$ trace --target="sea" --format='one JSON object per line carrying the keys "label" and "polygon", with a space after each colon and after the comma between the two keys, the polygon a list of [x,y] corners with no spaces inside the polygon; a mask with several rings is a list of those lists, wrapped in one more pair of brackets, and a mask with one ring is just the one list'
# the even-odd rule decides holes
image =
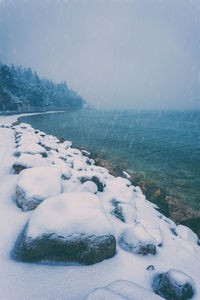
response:
{"label": "sea", "polygon": [[135,173],[140,174],[143,178],[152,180],[157,186],[166,190],[168,195],[177,198],[182,202],[195,209],[200,210],[200,111],[144,111],[128,110],[120,111],[88,110],[84,109],[82,110],[72,110],[60,113],[33,115],[20,118],[20,121],[31,124],[35,129],[39,129],[49,134],[72,141],[74,147],[79,146],[108,160],[115,166],[119,166],[129,173]]}

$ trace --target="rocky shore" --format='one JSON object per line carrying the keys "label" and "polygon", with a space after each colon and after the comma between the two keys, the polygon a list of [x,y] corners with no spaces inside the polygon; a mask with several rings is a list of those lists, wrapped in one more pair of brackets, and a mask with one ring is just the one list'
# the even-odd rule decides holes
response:
{"label": "rocky shore", "polygon": [[[159,188],[159,186],[149,179],[144,178],[144,176],[138,173],[129,173],[129,179],[133,185],[141,187],[142,192],[146,195],[147,199],[158,206],[160,212],[178,224],[185,225],[189,227],[200,237],[200,211],[194,209],[184,204],[177,199],[168,195],[166,190]],[[97,154],[90,154],[90,157],[95,160],[96,165],[104,167],[108,170],[110,174],[116,177],[119,176],[127,178],[127,174],[121,166],[115,166],[109,161],[104,159],[101,155]],[[80,149],[85,150],[81,147],[76,146]]]}
{"label": "rocky shore", "polygon": [[[9,146],[13,144],[13,152],[9,159],[10,164],[3,169],[3,156],[0,156],[2,163],[2,183],[5,177],[7,184],[0,187],[6,191],[2,194],[5,201],[0,209],[8,218],[12,211],[12,218],[16,221],[10,231],[16,231],[12,235],[13,243],[6,241],[7,235],[3,234],[0,237],[4,244],[9,244],[10,256],[4,268],[9,270],[11,274],[16,263],[19,270],[25,266],[29,269],[25,281],[28,287],[31,279],[39,294],[38,299],[81,299],[95,300],[100,299],[199,299],[200,272],[198,267],[200,255],[199,239],[195,233],[187,227],[182,225],[176,225],[173,221],[162,214],[157,205],[148,201],[140,188],[134,182],[134,178],[119,168],[100,158],[92,156],[84,149],[72,148],[71,142],[48,135],[26,124],[22,123],[18,125],[2,125],[0,129],[1,136],[5,138],[6,134],[10,136]],[[34,299],[32,288],[19,289],[16,285],[17,280],[14,285],[17,290],[15,299],[27,298]],[[4,289],[0,294],[1,299],[12,299],[10,289]],[[170,212],[177,211],[173,206],[174,200],[167,199]],[[54,286],[50,286],[53,266],[58,267],[54,273]],[[28,265],[34,264],[38,272],[38,277],[32,276],[33,268]],[[44,280],[49,290],[45,291],[39,288]],[[156,190],[154,194],[155,198],[161,197],[161,191]],[[15,230],[16,224],[20,221],[20,230]],[[0,258],[5,265],[4,256],[0,252]],[[6,172],[10,167],[10,175]],[[3,248],[2,253],[8,252]],[[44,275],[42,282],[39,278]],[[11,189],[9,184],[12,180]],[[9,190],[13,191],[10,196]],[[71,284],[67,285],[68,280]]]}

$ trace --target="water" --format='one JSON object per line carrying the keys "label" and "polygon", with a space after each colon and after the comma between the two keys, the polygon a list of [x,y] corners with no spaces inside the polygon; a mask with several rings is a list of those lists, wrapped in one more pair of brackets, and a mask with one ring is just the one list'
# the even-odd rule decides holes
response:
{"label": "water", "polygon": [[120,165],[129,172],[139,172],[146,178],[151,178],[158,186],[166,189],[168,194],[178,199],[196,209],[200,209],[200,111],[162,111],[158,112],[154,111],[93,111],[81,110],[61,113],[41,115],[35,115],[21,118],[22,121],[29,123],[34,127],[46,132],[72,141],[74,145],[84,146],[89,151],[103,154],[105,159],[109,160],[116,165]]}

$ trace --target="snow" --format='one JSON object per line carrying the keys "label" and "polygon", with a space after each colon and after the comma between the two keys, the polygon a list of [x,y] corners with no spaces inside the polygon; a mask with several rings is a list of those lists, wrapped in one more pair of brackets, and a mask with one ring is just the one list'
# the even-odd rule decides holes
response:
{"label": "snow", "polygon": [[43,167],[37,167],[23,170],[20,174],[18,179],[16,188],[17,202],[20,207],[24,210],[32,209],[36,206],[42,201],[47,198],[55,195],[61,193],[61,172],[57,167],[51,166]]}
{"label": "snow", "polygon": [[195,286],[194,280],[189,276],[183,272],[181,272],[178,270],[174,269],[170,269],[168,272],[169,277],[171,281],[175,282],[176,284],[180,286],[184,286],[185,284],[189,283],[193,286]]}
{"label": "snow", "polygon": [[123,280],[118,280],[111,283],[107,286],[102,288],[98,288],[91,292],[84,300],[114,300],[119,299],[119,300],[123,299],[130,300],[156,300],[163,299],[163,298],[140,286],[129,281]]}
{"label": "snow", "polygon": [[30,218],[27,232],[27,237],[35,238],[46,234],[50,234],[55,233],[56,235],[66,237],[75,234],[82,234],[102,236],[105,235],[113,234],[111,225],[105,216],[102,210],[100,202],[97,196],[90,193],[84,192],[76,192],[72,193],[66,193],[47,199],[40,204],[34,212]]}
{"label": "snow", "polygon": [[198,242],[198,238],[196,234],[190,229],[187,227],[182,225],[178,225],[175,230],[175,231],[179,237],[188,241],[192,243],[196,243]]}
{"label": "snow", "polygon": [[105,288],[97,288],[86,297],[85,296],[84,300],[127,300],[127,297],[123,297],[123,296],[109,289]]}
{"label": "snow", "polygon": [[118,280],[111,283],[107,286],[107,288],[122,295],[131,300],[132,299],[150,300],[162,299],[161,297],[142,287],[129,281],[122,280]]}
{"label": "snow", "polygon": [[132,227],[128,229],[123,232],[119,242],[120,246],[125,250],[135,253],[135,254],[140,253],[141,246],[142,247],[146,247],[149,245],[157,246],[156,245],[156,241],[150,233],[146,231],[146,230],[142,224],[138,223],[139,224],[136,224]]}
{"label": "snow", "polygon": [[77,191],[84,192],[88,192],[96,194],[98,190],[97,187],[97,186],[94,182],[90,181],[88,181],[84,183],[77,189]]}
{"label": "snow", "polygon": [[46,153],[46,151],[43,147],[36,143],[28,143],[26,144],[27,143],[23,144],[24,145],[18,147],[16,151],[17,154],[27,153],[32,154],[41,154]]}
{"label": "snow", "polygon": [[[40,158],[48,163],[50,168],[58,168],[61,176],[65,171],[70,175],[68,179],[62,181],[62,188],[57,197],[65,197],[65,193],[73,195],[86,193],[94,202],[89,200],[85,201],[79,197],[65,205],[65,200],[61,200],[62,206],[55,202],[55,207],[50,205],[49,209],[41,209],[52,198],[46,199],[49,195],[45,195],[45,199],[34,211],[24,212],[17,207],[15,198],[16,186],[21,174],[13,174],[12,167],[17,158],[13,155],[16,150],[14,131],[9,124],[16,121],[18,116],[10,116],[8,117],[0,117],[0,124],[7,124],[9,128],[0,128],[0,238],[1,242],[0,255],[0,286],[0,299],[7,300],[36,299],[47,300],[58,299],[81,300],[95,289],[101,294],[109,293],[116,300],[116,291],[110,289],[109,284],[114,281],[123,280],[129,281],[140,286],[148,291],[152,293],[152,282],[155,274],[167,272],[170,268],[186,274],[195,281],[196,293],[192,299],[196,300],[200,299],[200,247],[197,243],[196,235],[189,229],[177,226],[174,222],[163,216],[156,210],[154,205],[148,201],[139,187],[132,187],[128,179],[112,177],[105,168],[87,164],[86,159],[79,150],[70,148],[72,142],[59,143],[58,139],[48,135],[40,136],[41,132],[36,133],[31,127],[23,124],[24,129],[18,126],[17,131],[21,132],[17,137],[18,144],[29,137],[31,142],[38,146],[37,138],[43,145],[47,144],[58,151],[44,149],[49,157]],[[51,229],[66,233],[83,230],[90,232],[112,231],[118,241],[123,232],[129,229],[131,233],[134,226],[139,226],[135,233],[137,240],[154,241],[157,249],[156,255],[142,256],[125,251],[117,244],[117,254],[112,258],[90,266],[50,262],[44,262],[31,264],[15,261],[11,254],[15,243],[29,220],[29,234],[35,235]],[[84,176],[90,178],[97,176],[106,186],[103,192],[98,192],[95,196],[90,180],[81,185],[80,178]],[[122,222],[111,213],[114,207],[110,201],[116,198],[124,208],[125,222]],[[67,230],[62,223],[66,221],[64,217],[66,207],[73,213],[70,220],[70,226]],[[84,170],[80,171],[71,167],[76,158],[84,165]],[[183,276],[173,272],[172,277],[181,282],[186,281]],[[41,184],[40,180],[36,180],[37,184],[30,188],[36,193]],[[52,181],[48,181],[47,193],[51,189]],[[131,217],[127,211],[130,206],[134,216]],[[150,272],[146,267],[154,265],[154,270]],[[123,292],[129,291],[129,287],[123,288]],[[177,236],[172,233],[172,228],[176,232]],[[37,158],[35,154],[26,154]],[[32,169],[28,169],[22,172],[35,169],[35,165]],[[21,153],[22,160],[25,154]],[[76,217],[77,223],[73,223]],[[161,247],[156,246],[161,243]]]}
{"label": "snow", "polygon": [[45,158],[42,158],[41,155],[35,154],[36,155],[26,154],[22,154],[14,163],[14,165],[24,166],[22,167],[26,168],[39,167],[43,166],[47,166],[49,165]]}

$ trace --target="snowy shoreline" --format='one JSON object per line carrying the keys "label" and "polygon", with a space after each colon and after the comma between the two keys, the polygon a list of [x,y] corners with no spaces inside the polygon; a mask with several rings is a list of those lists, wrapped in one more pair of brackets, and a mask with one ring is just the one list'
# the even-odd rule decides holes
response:
{"label": "snowy shoreline", "polygon": [[[1,165],[0,172],[2,180],[1,185],[1,239],[3,246],[0,254],[1,268],[5,272],[1,276],[1,285],[5,287],[0,292],[0,299],[82,299],[95,288],[104,287],[116,280],[126,280],[139,285],[147,290],[134,286],[137,299],[159,299],[153,292],[153,284],[155,276],[166,273],[171,269],[176,269],[187,274],[172,272],[166,274],[174,279],[181,280],[180,286],[187,282],[196,287],[196,291],[193,299],[200,299],[200,272],[198,266],[200,262],[200,248],[197,236],[188,228],[174,223],[159,213],[153,204],[147,201],[140,188],[132,186],[129,180],[121,177],[112,177],[105,168],[95,166],[94,162],[77,149],[73,149],[70,142],[60,142],[57,138],[33,129],[29,124],[21,124],[14,127],[8,125],[16,121],[19,116],[0,117],[0,124],[4,124],[6,128],[0,128],[1,147],[0,152]],[[10,255],[18,238],[26,224],[28,224],[27,237],[35,238],[43,236],[46,232],[69,237],[75,233],[89,236],[94,235],[98,237],[112,235],[116,240],[116,250],[112,254],[100,253],[100,262],[89,266],[75,265],[71,263],[61,263],[41,258],[41,262],[32,264],[13,259]],[[97,291],[87,299],[99,299],[99,294],[106,299],[130,299],[125,295],[126,283],[117,283],[114,288],[108,287]],[[57,203],[62,203],[62,211],[66,213],[68,220],[66,225],[51,224],[55,217],[55,210],[61,217]],[[14,163],[17,174],[11,171]],[[121,294],[116,289],[122,284]],[[79,199],[75,206],[74,202],[73,197]],[[26,248],[25,255],[30,255]],[[45,184],[51,188],[44,189]],[[4,231],[3,226],[10,230]],[[65,209],[66,197],[68,203]],[[68,216],[68,210],[73,217]],[[52,177],[50,170],[53,170]],[[78,208],[82,211],[77,212]]]}

